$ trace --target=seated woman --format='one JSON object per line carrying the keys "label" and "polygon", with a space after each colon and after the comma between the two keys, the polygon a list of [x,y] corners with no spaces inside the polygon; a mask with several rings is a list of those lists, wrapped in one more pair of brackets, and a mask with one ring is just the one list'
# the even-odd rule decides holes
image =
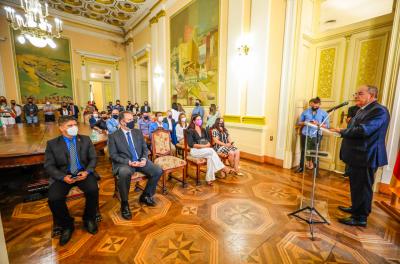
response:
{"label": "seated woman", "polygon": [[230,166],[234,168],[234,173],[238,175],[244,175],[239,172],[240,153],[238,149],[234,146],[232,141],[227,130],[224,126],[224,122],[223,118],[217,118],[214,124],[211,129],[212,129],[212,134],[214,145],[214,149],[218,154],[222,154],[227,155]]}
{"label": "seated woman", "polygon": [[219,171],[225,174],[230,172],[231,170],[222,163],[218,155],[212,147],[206,137],[206,133],[205,129],[201,127],[202,125],[202,119],[200,115],[194,114],[192,117],[191,122],[188,129],[188,137],[187,139],[189,147],[191,148],[190,153],[194,158],[207,158],[207,165],[206,180],[207,184],[211,186],[215,178],[215,173]]}
{"label": "seated woman", "polygon": [[186,121],[186,117],[185,113],[181,113],[180,115],[179,113],[178,121],[176,125],[176,131],[177,141],[180,143],[182,143],[184,139],[184,129],[187,129],[188,125]]}

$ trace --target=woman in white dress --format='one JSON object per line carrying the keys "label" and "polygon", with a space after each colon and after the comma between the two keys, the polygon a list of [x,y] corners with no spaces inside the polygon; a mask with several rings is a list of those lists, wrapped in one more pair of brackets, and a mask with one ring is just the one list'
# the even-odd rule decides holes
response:
{"label": "woman in white dress", "polygon": [[183,113],[181,113],[178,118],[177,124],[176,127],[176,134],[178,142],[182,143],[184,138],[184,129],[187,129],[188,125],[187,121],[186,120],[186,115]]}

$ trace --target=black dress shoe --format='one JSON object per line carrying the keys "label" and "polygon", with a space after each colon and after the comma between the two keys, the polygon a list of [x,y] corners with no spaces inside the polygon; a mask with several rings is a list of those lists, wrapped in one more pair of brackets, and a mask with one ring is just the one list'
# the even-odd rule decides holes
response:
{"label": "black dress shoe", "polygon": [[156,205],[156,203],[152,197],[146,196],[140,196],[139,201],[141,203],[143,203],[147,205],[148,206],[155,207]]}
{"label": "black dress shoe", "polygon": [[123,218],[127,220],[131,220],[132,219],[132,215],[128,204],[124,205],[122,205],[121,208],[121,214]]}
{"label": "black dress shoe", "polygon": [[338,209],[346,213],[352,213],[352,207],[338,206]]}
{"label": "black dress shoe", "polygon": [[60,236],[60,238],[59,242],[60,246],[63,246],[68,243],[72,236],[72,234],[74,231],[74,227],[69,227],[71,228],[64,228]]}
{"label": "black dress shoe", "polygon": [[295,172],[296,173],[302,173],[304,171],[303,167],[299,167]]}
{"label": "black dress shoe", "polygon": [[340,218],[339,221],[340,223],[351,226],[358,226],[365,227],[367,226],[367,222],[366,220],[356,219],[353,217],[350,217],[346,218]]}
{"label": "black dress shoe", "polygon": [[99,231],[98,230],[97,222],[92,220],[89,220],[84,222],[84,228],[91,234],[95,234]]}

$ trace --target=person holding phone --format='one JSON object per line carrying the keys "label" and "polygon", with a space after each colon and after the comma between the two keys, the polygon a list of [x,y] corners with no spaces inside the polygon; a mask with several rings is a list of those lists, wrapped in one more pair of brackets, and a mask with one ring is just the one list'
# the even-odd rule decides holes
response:
{"label": "person holding phone", "polygon": [[69,215],[68,208],[66,204],[66,197],[73,186],[78,186],[85,194],[86,203],[83,217],[84,227],[90,234],[96,234],[98,230],[96,219],[99,193],[97,182],[98,176],[95,172],[97,159],[94,145],[88,136],[78,135],[78,128],[76,119],[72,116],[61,116],[58,121],[59,129],[62,135],[53,139],[48,141],[46,146],[44,167],[49,176],[49,184],[48,203],[52,213],[55,223],[62,228],[59,244],[62,246],[68,243],[72,236],[74,229],[74,219]]}
{"label": "person holding phone", "polygon": [[211,128],[214,145],[214,149],[218,154],[222,154],[228,156],[228,160],[231,167],[234,168],[234,173],[238,175],[243,175],[239,170],[240,155],[240,151],[234,146],[234,142],[232,141],[227,129],[225,127],[223,118],[216,118],[215,122]]}

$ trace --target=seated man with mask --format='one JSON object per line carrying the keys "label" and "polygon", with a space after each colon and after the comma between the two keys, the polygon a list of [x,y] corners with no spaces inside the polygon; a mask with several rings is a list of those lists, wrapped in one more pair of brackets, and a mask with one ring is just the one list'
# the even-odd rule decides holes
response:
{"label": "seated man with mask", "polygon": [[115,109],[113,109],[111,113],[111,118],[108,119],[106,123],[107,125],[107,129],[109,134],[111,134],[118,130],[119,124],[118,120],[119,114],[119,110]]}
{"label": "seated man with mask", "polygon": [[128,199],[131,181],[131,175],[135,172],[143,172],[148,178],[148,180],[144,191],[138,201],[152,207],[156,205],[153,197],[156,191],[157,183],[163,172],[161,168],[153,164],[151,161],[147,160],[148,154],[148,149],[142,133],[139,129],[134,129],[134,117],[132,113],[128,111],[124,111],[120,113],[119,118],[120,128],[114,133],[110,135],[108,141],[109,153],[112,160],[112,167],[113,173],[117,178],[117,182],[121,200],[121,214],[124,219],[130,220],[132,216],[129,206]]}
{"label": "seated man with mask", "polygon": [[94,170],[96,165],[96,153],[94,145],[88,136],[78,135],[78,128],[76,119],[72,116],[61,116],[58,121],[59,128],[62,135],[48,141],[45,153],[45,157],[44,168],[50,177],[49,184],[48,203],[52,213],[54,220],[57,225],[62,227],[62,231],[59,242],[61,246],[66,244],[70,239],[74,230],[74,220],[70,215],[66,203],[66,197],[72,187],[77,186],[85,193],[86,203],[83,217],[84,227],[89,233],[96,234],[98,230],[97,224],[95,219],[97,210],[99,192],[96,178]]}

